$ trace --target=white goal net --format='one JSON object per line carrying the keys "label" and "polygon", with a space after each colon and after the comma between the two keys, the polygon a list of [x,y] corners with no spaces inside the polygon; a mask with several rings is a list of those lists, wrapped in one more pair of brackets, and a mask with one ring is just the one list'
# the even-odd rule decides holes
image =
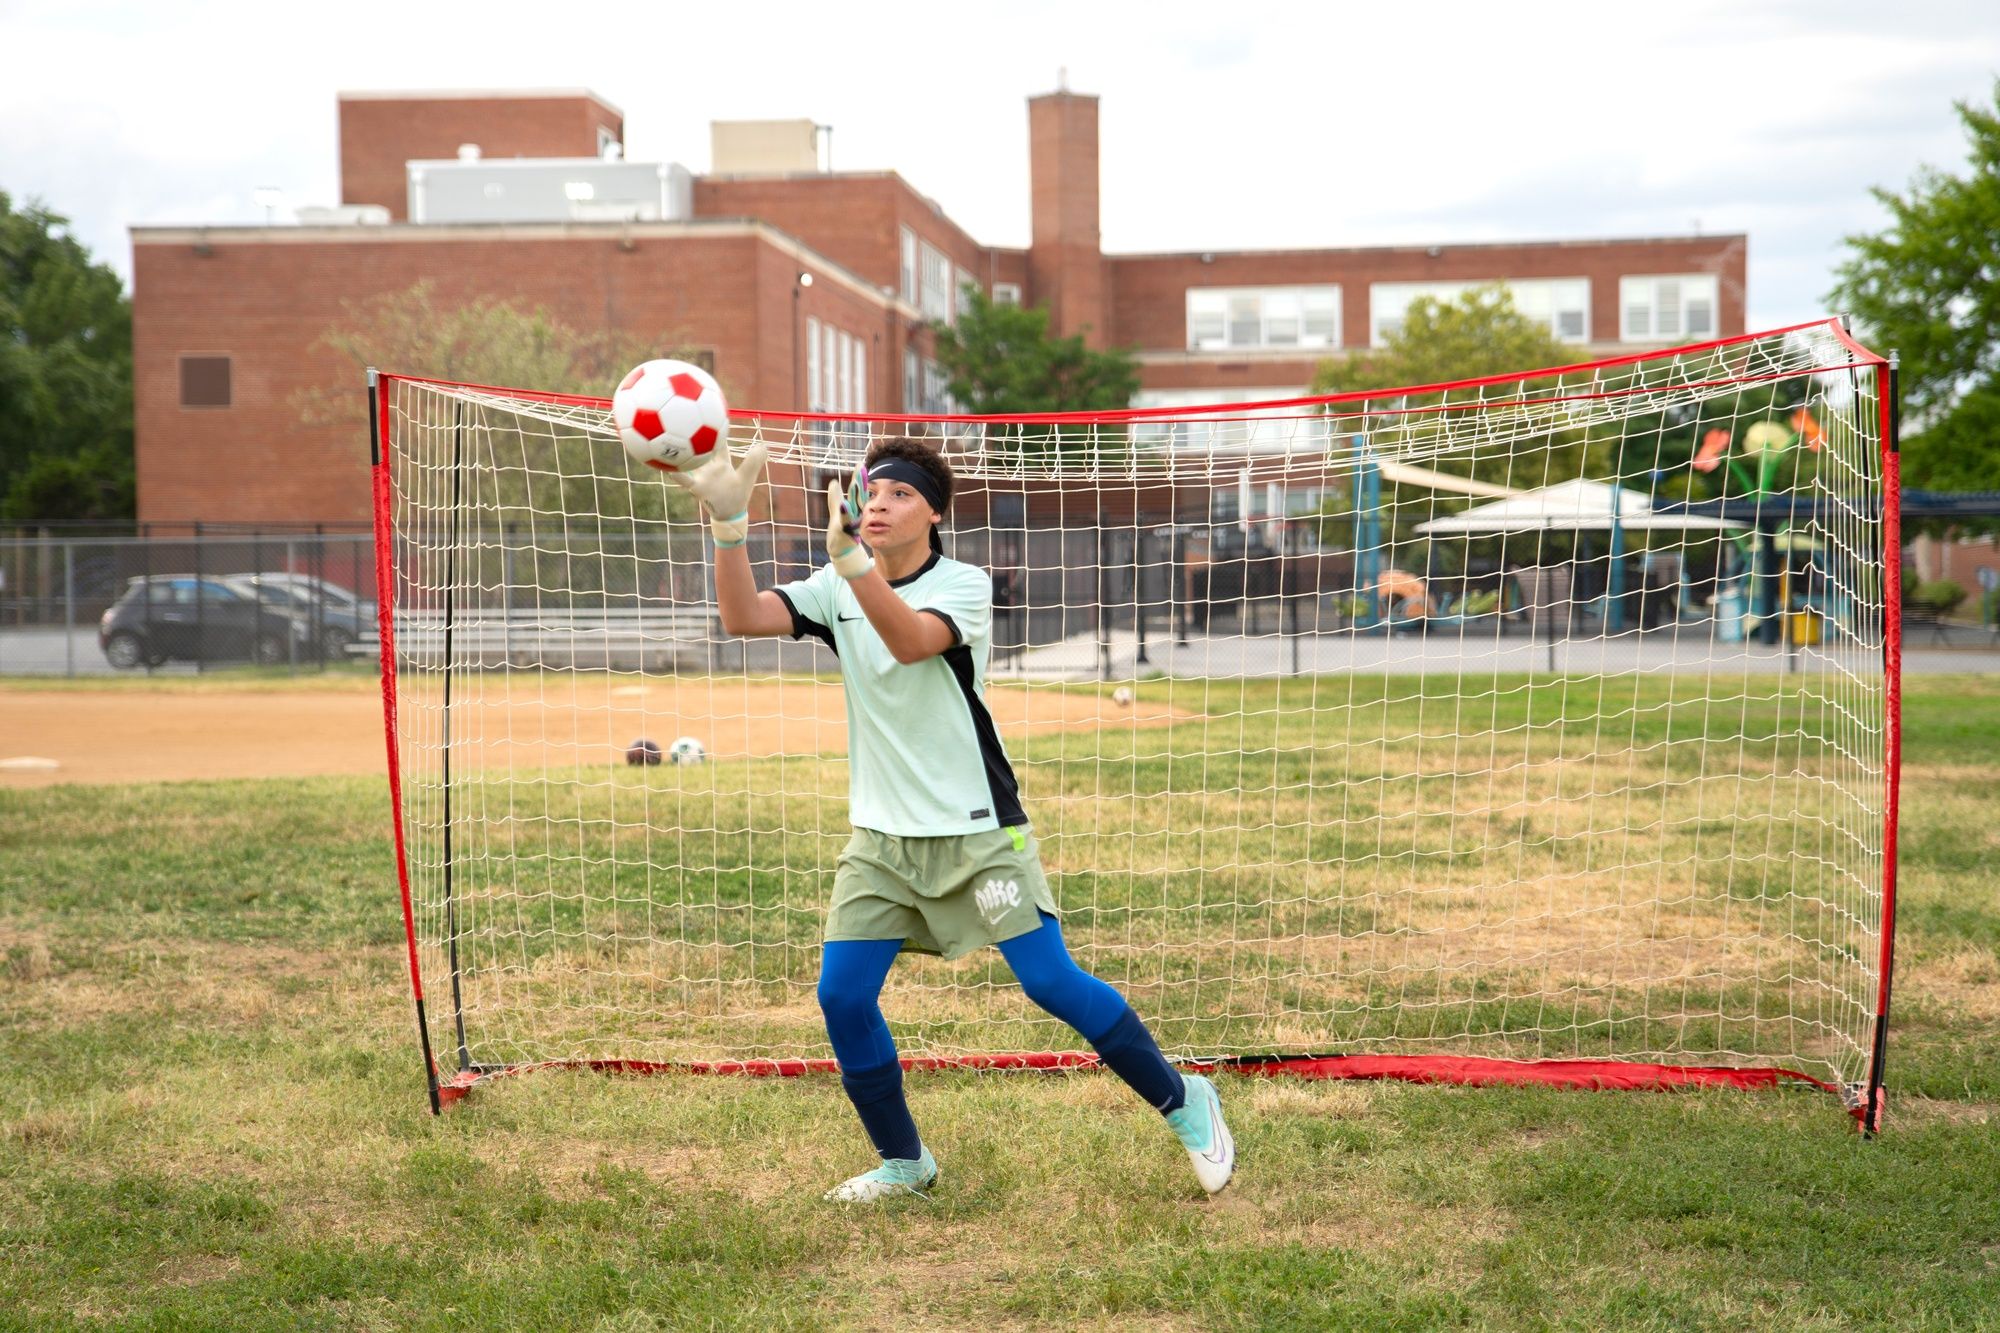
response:
{"label": "white goal net", "polygon": [[[996,611],[986,701],[1011,755],[1078,961],[1125,992],[1173,1057],[1444,1078],[1599,1061],[1571,1081],[1669,1083],[1715,1069],[1815,1079],[1862,1105],[1879,1077],[1894,850],[1895,558],[1889,367],[1830,323],[1532,375],[1362,397],[1035,420],[735,416],[732,443],[766,440],[771,483],[753,507],[752,560],[763,588],[804,576],[818,563],[826,479],[846,476],[873,440],[915,434],[943,449],[959,476],[944,549],[993,573]],[[732,639],[714,619],[708,536],[682,492],[622,453],[603,402],[382,375],[376,387],[378,548],[399,866],[433,1087],[554,1061],[640,1068],[826,1058],[813,990],[832,864],[847,836],[845,730],[835,659],[812,641]],[[1025,1001],[993,951],[952,963],[905,955],[883,1005],[906,1056],[961,1062],[1074,1049],[1074,1035]]]}

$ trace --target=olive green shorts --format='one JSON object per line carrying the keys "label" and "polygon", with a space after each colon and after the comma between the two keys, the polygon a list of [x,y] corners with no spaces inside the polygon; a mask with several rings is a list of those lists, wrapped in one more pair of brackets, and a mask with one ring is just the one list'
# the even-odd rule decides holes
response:
{"label": "olive green shorts", "polygon": [[1041,913],[1057,914],[1032,833],[1024,826],[956,836],[904,837],[858,827],[837,861],[825,936],[826,941],[902,939],[905,948],[952,958],[1039,929]]}

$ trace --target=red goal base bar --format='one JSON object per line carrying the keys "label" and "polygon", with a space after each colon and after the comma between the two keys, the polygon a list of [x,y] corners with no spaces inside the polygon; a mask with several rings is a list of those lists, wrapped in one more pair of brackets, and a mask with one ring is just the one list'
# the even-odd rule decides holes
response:
{"label": "red goal base bar", "polygon": [[[1875,1118],[1842,1087],[1792,1070],[1773,1067],[1686,1066],[1609,1060],[1510,1060],[1475,1056],[1309,1055],[1305,1056],[1240,1056],[1192,1062],[1187,1067],[1205,1072],[1226,1071],[1249,1077],[1388,1080],[1473,1086],[1538,1085],[1567,1089],[1665,1091],[1715,1086],[1769,1090],[1798,1082],[1840,1097],[1863,1128],[1880,1128],[1879,1106]],[[441,1105],[462,1100],[473,1087],[491,1079],[551,1069],[580,1069],[626,1075],[682,1074],[781,1077],[838,1073],[836,1060],[817,1059],[663,1062],[613,1059],[548,1061],[463,1071],[437,1086]],[[1090,1052],[1039,1052],[903,1058],[904,1070],[1060,1070],[1096,1068],[1100,1059]]]}

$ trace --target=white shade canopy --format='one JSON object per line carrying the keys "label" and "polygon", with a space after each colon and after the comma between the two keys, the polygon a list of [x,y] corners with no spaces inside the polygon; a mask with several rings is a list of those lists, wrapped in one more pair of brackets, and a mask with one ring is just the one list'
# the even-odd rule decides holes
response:
{"label": "white shade canopy", "polygon": [[[1578,478],[1474,507],[1462,513],[1437,518],[1416,525],[1415,532],[1427,535],[1460,534],[1505,534],[1541,531],[1609,530],[1613,525],[1613,486]],[[1655,514],[1647,496],[1637,490],[1618,489],[1616,523],[1625,530],[1734,530],[1744,525],[1731,521],[1690,514]]]}

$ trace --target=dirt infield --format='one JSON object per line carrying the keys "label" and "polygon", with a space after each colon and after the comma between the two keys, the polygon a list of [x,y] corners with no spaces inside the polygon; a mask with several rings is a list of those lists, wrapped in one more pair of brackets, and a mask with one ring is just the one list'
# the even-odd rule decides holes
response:
{"label": "dirt infield", "polygon": [[[0,789],[61,783],[105,783],[383,773],[386,753],[380,697],[370,692],[100,691],[0,691]],[[452,707],[453,763],[524,768],[618,761],[629,741],[644,736],[665,746],[678,736],[694,736],[716,757],[845,753],[846,730],[840,686],[826,683],[668,680],[611,686],[579,680],[502,693],[461,690]],[[988,703],[1004,739],[1040,731],[1112,725],[1162,725],[1185,713],[1142,701],[1124,709],[1094,692],[1005,686],[988,691]],[[406,744],[435,745],[442,741],[436,699],[404,699]]]}

